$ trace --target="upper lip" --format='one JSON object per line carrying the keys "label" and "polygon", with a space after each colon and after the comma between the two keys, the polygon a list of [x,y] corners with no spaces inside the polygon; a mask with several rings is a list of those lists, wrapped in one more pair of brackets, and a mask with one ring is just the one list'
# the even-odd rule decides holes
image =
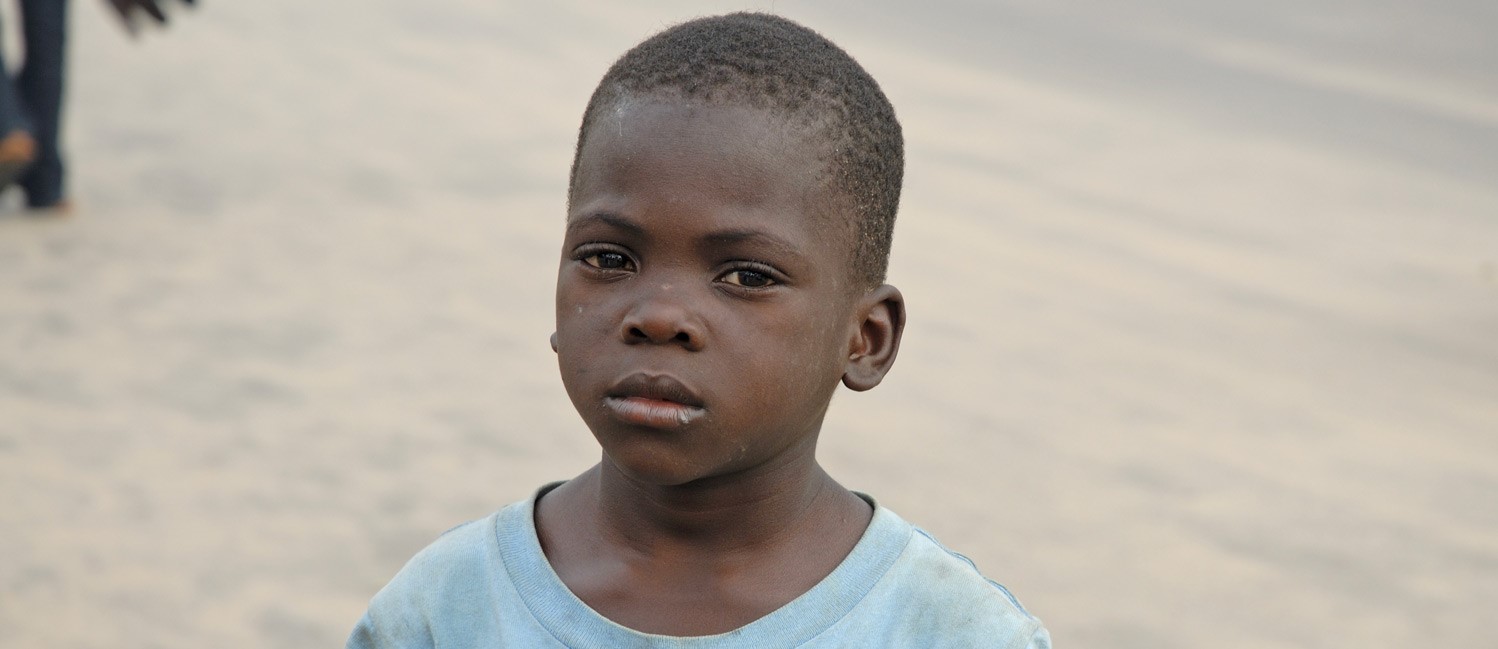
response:
{"label": "upper lip", "polygon": [[606,396],[618,398],[636,397],[667,401],[698,408],[704,407],[701,399],[683,383],[673,377],[666,375],[656,375],[642,372],[631,375],[619,381],[607,392]]}

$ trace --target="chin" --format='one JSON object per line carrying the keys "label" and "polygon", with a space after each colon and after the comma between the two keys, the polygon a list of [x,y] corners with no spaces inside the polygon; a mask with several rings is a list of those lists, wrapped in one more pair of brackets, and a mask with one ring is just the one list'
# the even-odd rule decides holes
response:
{"label": "chin", "polygon": [[629,450],[613,449],[605,449],[605,457],[619,472],[632,481],[643,484],[660,487],[673,487],[682,486],[710,476],[714,474],[712,468],[702,466],[680,457],[658,452],[653,452],[649,449],[634,448]]}

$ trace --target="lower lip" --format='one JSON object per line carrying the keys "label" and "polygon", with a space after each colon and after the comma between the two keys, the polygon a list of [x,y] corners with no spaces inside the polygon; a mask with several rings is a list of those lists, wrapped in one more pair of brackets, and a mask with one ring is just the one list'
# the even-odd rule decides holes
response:
{"label": "lower lip", "polygon": [[668,401],[636,397],[606,397],[603,402],[619,419],[628,423],[655,428],[675,428],[687,426],[706,414],[703,408]]}

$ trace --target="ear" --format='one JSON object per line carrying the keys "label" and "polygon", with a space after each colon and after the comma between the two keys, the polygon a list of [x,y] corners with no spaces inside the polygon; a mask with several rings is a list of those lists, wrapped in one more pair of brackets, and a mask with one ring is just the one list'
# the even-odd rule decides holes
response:
{"label": "ear", "polygon": [[866,391],[878,385],[893,365],[897,354],[905,323],[905,310],[903,296],[895,287],[885,284],[867,293],[854,309],[860,319],[850,341],[848,359],[842,381],[845,386],[855,391]]}
{"label": "ear", "polygon": [[558,351],[558,334],[554,331],[550,336],[550,346],[554,353]]}

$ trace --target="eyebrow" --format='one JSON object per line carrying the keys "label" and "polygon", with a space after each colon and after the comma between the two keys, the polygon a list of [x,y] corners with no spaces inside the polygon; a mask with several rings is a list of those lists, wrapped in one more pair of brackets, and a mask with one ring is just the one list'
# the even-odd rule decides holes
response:
{"label": "eyebrow", "polygon": [[[699,246],[706,248],[745,244],[764,246],[771,248],[778,254],[796,256],[800,255],[800,249],[781,237],[762,231],[750,229],[728,229],[709,233],[700,238]],[[568,233],[596,224],[600,224],[626,231],[632,235],[642,237],[648,236],[643,227],[629,218],[610,212],[598,212],[581,215],[568,222],[567,229]]]}
{"label": "eyebrow", "polygon": [[606,212],[599,212],[582,215],[570,221],[567,226],[567,231],[571,232],[585,226],[600,222],[609,226],[627,231],[636,235],[644,235],[644,229],[633,221],[617,214]]}
{"label": "eyebrow", "polygon": [[779,253],[789,255],[798,255],[798,248],[782,238],[766,232],[755,230],[744,230],[736,229],[712,232],[702,237],[702,244],[709,246],[721,246],[745,243],[767,246],[775,249]]}

